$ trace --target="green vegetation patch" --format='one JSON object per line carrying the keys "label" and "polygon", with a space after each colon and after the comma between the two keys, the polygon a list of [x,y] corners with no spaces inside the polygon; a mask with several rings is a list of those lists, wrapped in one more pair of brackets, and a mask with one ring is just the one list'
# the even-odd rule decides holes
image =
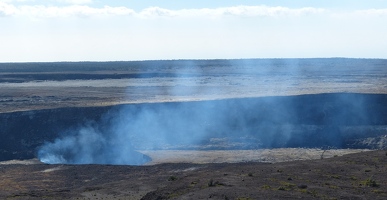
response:
{"label": "green vegetation patch", "polygon": [[374,179],[370,178],[369,178],[365,180],[360,183],[362,185],[370,187],[379,187],[379,185]]}
{"label": "green vegetation patch", "polygon": [[168,181],[176,181],[178,178],[175,176],[170,176],[168,179]]}

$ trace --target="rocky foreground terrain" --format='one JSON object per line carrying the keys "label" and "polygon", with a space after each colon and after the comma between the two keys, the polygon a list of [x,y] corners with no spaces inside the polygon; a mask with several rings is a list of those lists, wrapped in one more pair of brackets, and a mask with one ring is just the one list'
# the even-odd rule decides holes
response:
{"label": "rocky foreground terrain", "polygon": [[160,164],[148,166],[79,165],[14,164],[0,165],[0,199],[152,199],[238,199],[242,200],[251,199],[387,199],[387,151],[370,151],[365,152],[314,160],[271,163],[248,162],[230,163],[216,163],[198,164],[186,163]]}

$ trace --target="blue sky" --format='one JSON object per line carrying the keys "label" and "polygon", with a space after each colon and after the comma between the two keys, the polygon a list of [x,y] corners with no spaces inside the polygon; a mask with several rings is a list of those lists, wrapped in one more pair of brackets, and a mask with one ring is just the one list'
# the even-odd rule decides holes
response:
{"label": "blue sky", "polygon": [[289,0],[270,1],[266,0],[233,0],[198,0],[194,1],[162,0],[114,0],[110,1],[96,0],[0,0],[0,62],[79,61],[149,60],[164,59],[209,59],[274,58],[342,57],[365,58],[387,58],[387,0],[360,1],[352,0],[317,0],[313,1]]}

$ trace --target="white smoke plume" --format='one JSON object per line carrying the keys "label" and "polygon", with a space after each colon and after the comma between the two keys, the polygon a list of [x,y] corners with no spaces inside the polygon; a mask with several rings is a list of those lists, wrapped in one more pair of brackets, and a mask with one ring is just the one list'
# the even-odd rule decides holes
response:
{"label": "white smoke plume", "polygon": [[[333,146],[339,148],[344,146],[342,131],[349,126],[357,126],[375,124],[383,124],[383,112],[380,112],[373,95],[366,95],[346,93],[328,94],[252,98],[181,102],[132,104],[118,106],[113,108],[98,120],[74,127],[62,133],[60,137],[51,142],[47,142],[38,149],[38,157],[43,162],[53,164],[63,163],[70,164],[120,164],[139,165],[147,162],[150,159],[135,150],[179,149],[199,149],[203,147],[216,148],[266,148],[289,147],[310,147]],[[337,79],[338,74],[347,72],[333,64],[330,68],[324,64],[324,59],[308,59],[304,60],[288,59],[260,60],[261,67],[253,66],[257,61],[248,60],[236,61],[229,61],[231,66],[242,66],[238,68],[229,68],[233,73],[252,74],[256,77],[265,79],[271,76],[278,75],[289,80],[271,86],[275,91],[286,90],[291,84],[299,84],[295,78],[314,76],[313,81],[333,81],[337,84],[342,81],[357,81],[356,76],[349,76],[345,78]],[[160,87],[160,92],[173,97],[183,94],[189,96],[198,93],[198,88],[184,87],[181,81],[185,81],[183,74],[194,73],[201,77],[207,76],[197,65],[203,65],[209,71],[211,61],[182,62],[187,67],[176,67],[176,76],[182,79],[177,78],[167,87]],[[211,147],[214,138],[224,140],[223,146]],[[352,64],[343,58],[341,67]],[[211,87],[201,88],[211,94]],[[252,84],[247,78],[245,86]],[[173,63],[171,60],[159,63]],[[154,67],[156,62],[148,62]],[[231,146],[238,143],[243,145],[237,146]],[[188,83],[195,85],[195,81]],[[316,70],[320,67],[325,70]],[[144,87],[138,87],[140,91]]]}

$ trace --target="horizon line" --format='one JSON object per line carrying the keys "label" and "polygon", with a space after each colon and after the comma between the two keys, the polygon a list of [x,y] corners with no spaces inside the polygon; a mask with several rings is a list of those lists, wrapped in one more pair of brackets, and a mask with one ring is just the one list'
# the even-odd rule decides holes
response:
{"label": "horizon line", "polygon": [[205,58],[199,59],[190,59],[186,58],[182,59],[154,59],[132,60],[104,60],[96,61],[91,60],[65,61],[18,61],[4,62],[0,62],[0,64],[13,64],[34,63],[98,63],[119,62],[144,62],[165,61],[200,61],[233,60],[302,60],[323,59],[350,59],[357,60],[355,59],[362,60],[387,60],[387,58],[377,58],[355,57],[304,57],[306,58],[298,57],[272,57],[270,58],[213,58],[203,59]]}

